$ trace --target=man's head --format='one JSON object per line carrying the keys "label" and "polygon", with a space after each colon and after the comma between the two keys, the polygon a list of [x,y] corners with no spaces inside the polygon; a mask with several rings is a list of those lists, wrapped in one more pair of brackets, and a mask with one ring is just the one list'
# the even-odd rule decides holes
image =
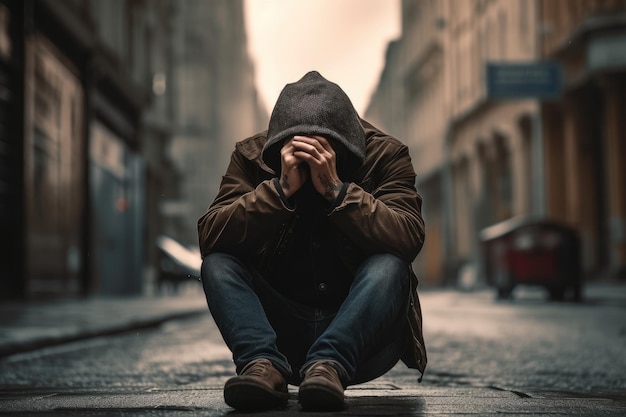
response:
{"label": "man's head", "polygon": [[338,155],[339,169],[346,168],[341,165],[360,165],[365,158],[365,135],[359,117],[347,95],[338,85],[327,80],[315,71],[311,71],[297,82],[286,85],[279,96],[270,118],[266,144],[263,150],[263,160],[271,168],[278,172],[280,168],[280,150],[284,141],[296,135],[321,136],[327,138]]}

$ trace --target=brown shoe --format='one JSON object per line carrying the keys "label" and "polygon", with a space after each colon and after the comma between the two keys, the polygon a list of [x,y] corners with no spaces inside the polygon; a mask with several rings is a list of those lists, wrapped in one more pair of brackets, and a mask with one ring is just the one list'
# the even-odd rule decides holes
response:
{"label": "brown shoe", "polygon": [[339,377],[336,369],[330,363],[321,361],[313,364],[305,371],[305,375],[299,389],[299,401],[304,409],[313,410],[340,410],[345,408],[344,389]]}
{"label": "brown shoe", "polygon": [[253,361],[246,365],[239,375],[229,379],[224,386],[224,398],[226,403],[234,409],[252,411],[270,409],[286,405],[289,396],[286,381],[282,374],[276,369],[268,359],[261,358]]}

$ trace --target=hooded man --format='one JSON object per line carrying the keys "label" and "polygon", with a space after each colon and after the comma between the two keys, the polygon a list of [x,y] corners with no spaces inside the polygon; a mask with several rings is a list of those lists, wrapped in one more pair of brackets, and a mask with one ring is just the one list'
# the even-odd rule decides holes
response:
{"label": "hooded man", "polygon": [[421,197],[415,189],[415,175],[407,147],[359,118],[344,90],[313,71],[298,81],[285,86],[274,107],[267,131],[237,143],[217,196],[198,223],[199,242],[203,260],[201,275],[209,309],[234,359],[237,375],[226,382],[223,393],[227,404],[239,410],[259,410],[284,406],[289,398],[287,384],[299,385],[298,400],[304,409],[335,410],[345,408],[344,388],[374,379],[389,371],[400,359],[423,374],[426,364],[417,280],[410,266],[424,243],[424,225],[421,213]]}

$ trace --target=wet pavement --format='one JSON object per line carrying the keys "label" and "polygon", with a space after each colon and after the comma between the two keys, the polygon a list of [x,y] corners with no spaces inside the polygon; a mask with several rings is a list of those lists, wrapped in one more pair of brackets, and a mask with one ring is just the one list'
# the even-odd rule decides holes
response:
{"label": "wet pavement", "polygon": [[48,302],[1,302],[0,307],[0,357],[51,345],[60,344],[92,337],[118,333],[138,328],[155,326],[168,320],[183,318],[207,312],[206,300],[197,291],[189,288],[178,295],[139,297],[97,297],[85,299],[59,300]]}
{"label": "wet pavement", "polygon": [[286,416],[333,415],[360,416],[484,415],[626,415],[626,313],[626,285],[597,285],[588,287],[584,303],[548,303],[540,291],[521,289],[512,301],[496,302],[490,290],[464,293],[454,291],[426,290],[422,292],[426,338],[429,349],[429,366],[422,385],[417,383],[415,372],[400,364],[386,375],[372,382],[350,388],[346,392],[349,408],[333,413],[308,413],[301,410],[297,400],[297,387],[289,386],[292,396],[286,409],[251,414],[235,412],[222,401],[222,385],[234,372],[230,357],[208,312],[201,291],[192,288],[180,296],[78,300],[31,304],[1,304],[0,314],[0,415],[65,415],[98,416],[127,415],[166,416],[282,415]]}
{"label": "wet pavement", "polygon": [[432,388],[401,390],[379,388],[371,389],[350,389],[346,392],[348,407],[345,411],[325,413],[303,411],[297,403],[294,391],[286,409],[252,413],[235,412],[223,403],[220,389],[196,389],[142,392],[115,391],[105,392],[57,393],[53,395],[42,395],[25,406],[18,396],[1,400],[9,415],[34,415],[57,416],[66,415],[99,416],[124,415],[169,416],[188,416],[192,415],[211,416],[237,415],[304,416],[334,415],[353,416],[422,416],[426,415],[535,416],[561,415],[568,416],[623,416],[626,411],[624,404],[609,398],[583,398],[571,395],[520,397],[514,393],[494,390],[463,388],[442,389]]}

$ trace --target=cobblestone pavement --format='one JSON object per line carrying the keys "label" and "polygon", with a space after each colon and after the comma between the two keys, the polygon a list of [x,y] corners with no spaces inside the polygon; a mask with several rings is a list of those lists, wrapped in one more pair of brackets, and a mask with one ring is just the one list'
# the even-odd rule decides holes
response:
{"label": "cobblestone pavement", "polygon": [[[479,415],[626,415],[626,360],[623,349],[626,333],[626,292],[624,286],[597,286],[588,289],[585,303],[548,303],[540,291],[521,289],[512,301],[496,302],[491,291],[464,292],[429,290],[422,291],[426,338],[429,350],[429,366],[422,385],[416,382],[417,373],[400,364],[380,379],[347,390],[349,409],[332,415],[364,416]],[[234,412],[222,402],[222,385],[235,372],[230,356],[208,312],[201,292],[192,289],[179,297],[155,297],[133,300],[90,300],[34,305],[21,311],[14,305],[12,318],[6,315],[8,306],[0,306],[0,346],[13,346],[13,353],[0,358],[0,415],[58,415],[103,416],[115,415],[228,416]],[[303,412],[297,402],[297,387],[290,387],[292,397],[286,409],[260,413],[264,415],[304,416],[321,414]],[[11,343],[12,335],[22,335],[21,344]],[[46,329],[48,340],[41,338],[36,329]],[[39,350],[28,334],[38,336]]]}

